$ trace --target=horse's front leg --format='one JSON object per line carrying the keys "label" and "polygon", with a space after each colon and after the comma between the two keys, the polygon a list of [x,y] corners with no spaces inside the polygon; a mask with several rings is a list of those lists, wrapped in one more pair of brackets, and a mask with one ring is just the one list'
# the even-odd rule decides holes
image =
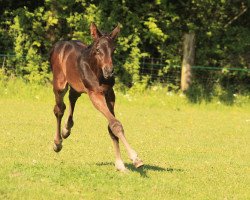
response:
{"label": "horse's front leg", "polygon": [[108,107],[103,93],[97,92],[89,92],[89,96],[93,104],[99,111],[103,113],[103,114],[107,119],[109,123],[109,126],[113,134],[122,141],[128,153],[130,159],[132,160],[135,167],[140,167],[144,164],[143,163],[139,158],[137,155],[137,153],[132,149],[130,145],[127,141],[125,137],[123,128],[122,124],[118,121],[110,111]]}
{"label": "horse's front leg", "polygon": [[[113,142],[115,155],[115,166],[117,170],[121,171],[125,171],[126,169],[121,157],[120,149],[119,144],[119,138],[116,136],[114,134],[108,125],[108,130],[111,138]],[[115,94],[113,90],[114,89],[110,89],[105,96],[106,102],[109,109],[111,113],[115,116],[114,110],[115,100]]]}

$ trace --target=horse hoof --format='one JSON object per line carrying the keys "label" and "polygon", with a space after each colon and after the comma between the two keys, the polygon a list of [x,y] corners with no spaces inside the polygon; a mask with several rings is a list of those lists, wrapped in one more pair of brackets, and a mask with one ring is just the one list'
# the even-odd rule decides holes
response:
{"label": "horse hoof", "polygon": [[56,153],[57,151],[57,153],[61,151],[62,147],[62,143],[58,144],[55,144],[55,142],[53,148]]}
{"label": "horse hoof", "polygon": [[137,157],[133,162],[133,164],[136,168],[140,168],[141,167],[144,165],[142,160]]}
{"label": "horse hoof", "polygon": [[122,173],[127,174],[129,173],[129,170],[126,168],[125,168],[121,170],[116,169],[118,170],[118,171]]}
{"label": "horse hoof", "polygon": [[124,161],[118,160],[115,162],[115,167],[117,171],[125,172],[129,172],[128,171],[123,162]]}
{"label": "horse hoof", "polygon": [[129,173],[129,171],[125,166],[120,168],[118,167],[116,167],[116,170],[123,173]]}
{"label": "horse hoof", "polygon": [[70,130],[68,130],[68,129],[64,127],[62,130],[62,136],[64,139],[68,138],[68,137],[70,134]]}

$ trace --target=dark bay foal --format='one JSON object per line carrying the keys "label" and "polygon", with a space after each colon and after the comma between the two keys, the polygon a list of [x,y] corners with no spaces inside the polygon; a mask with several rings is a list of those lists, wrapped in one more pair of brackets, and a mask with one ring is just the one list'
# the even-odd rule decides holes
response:
{"label": "dark bay foal", "polygon": [[[78,98],[83,93],[87,93],[95,108],[101,112],[108,119],[108,130],[113,142],[115,151],[115,167],[119,170],[123,171],[126,169],[120,155],[119,140],[120,139],[124,145],[128,153],[129,157],[137,168],[143,165],[136,152],[131,148],[124,135],[124,131],[122,125],[115,117],[114,111],[115,99],[115,94],[113,90],[114,83],[113,70],[112,55],[115,49],[114,42],[120,31],[119,25],[109,34],[102,34],[93,22],[90,27],[90,31],[94,42],[89,46],[84,45],[79,41],[58,41],[53,47],[51,52],[50,61],[53,73],[53,92],[54,90],[56,104],[54,108],[54,113],[57,119],[57,127],[54,142],[54,151],[59,152],[62,148],[62,138],[66,139],[69,136],[74,123],[73,120],[73,115],[75,104]],[[65,125],[61,132],[61,122],[66,106],[63,99],[69,87],[70,88],[69,93],[69,115]]]}

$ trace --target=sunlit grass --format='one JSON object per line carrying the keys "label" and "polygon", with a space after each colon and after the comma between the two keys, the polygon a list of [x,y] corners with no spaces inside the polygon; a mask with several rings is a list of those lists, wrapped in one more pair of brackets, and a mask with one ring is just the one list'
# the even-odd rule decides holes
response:
{"label": "sunlit grass", "polygon": [[54,99],[51,88],[42,86],[28,86],[20,82],[1,89],[0,106],[1,113],[0,118],[1,135],[0,140],[0,199],[246,199],[250,198],[249,186],[250,182],[250,149],[249,145],[250,137],[250,103],[239,106],[226,106],[215,102],[211,103],[191,104],[183,97],[169,93],[156,91],[138,95],[118,94],[116,108],[116,116],[123,124],[127,138],[131,144],[138,152],[144,161],[145,165],[143,169],[137,170],[132,166],[123,146],[121,150],[124,160],[130,172],[125,174],[116,171],[113,164],[114,159],[112,143],[107,132],[107,121],[99,112],[94,109],[86,95],[82,96],[77,103],[75,115],[75,125],[69,138],[64,141],[62,151],[58,154],[53,152],[52,147],[55,128],[55,118],[53,114]]}

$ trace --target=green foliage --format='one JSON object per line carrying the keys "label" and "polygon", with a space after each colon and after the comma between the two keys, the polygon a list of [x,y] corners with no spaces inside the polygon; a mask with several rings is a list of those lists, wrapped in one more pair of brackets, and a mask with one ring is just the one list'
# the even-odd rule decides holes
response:
{"label": "green foliage", "polygon": [[[48,0],[38,3],[32,0],[25,2],[3,1],[1,5],[5,6],[0,15],[1,20],[0,27],[0,53],[16,55],[5,61],[5,70],[8,74],[12,73],[17,76],[21,76],[28,81],[42,83],[48,82],[51,78],[48,57],[51,46],[60,39],[78,39],[87,44],[91,44],[91,38],[89,32],[89,26],[92,21],[96,22],[101,30],[108,32],[119,23],[122,29],[121,33],[117,41],[117,47],[115,58],[117,80],[122,87],[137,87],[145,78],[142,73],[142,59],[151,57],[162,58],[164,66],[155,73],[160,79],[165,75],[177,71],[173,66],[180,66],[182,55],[182,37],[185,32],[196,32],[196,65],[222,67],[226,69],[231,67],[248,68],[250,63],[249,52],[250,35],[249,12],[243,12],[245,8],[249,7],[249,1],[243,0],[234,2],[225,0],[221,1],[202,0],[182,1],[159,0],[151,1],[110,1],[106,0],[100,1],[79,0],[75,1],[71,0]],[[235,78],[239,76],[243,79],[245,75],[235,74]],[[177,83],[170,83],[175,87]],[[147,81],[148,86],[151,81]]]}
{"label": "green foliage", "polygon": [[150,43],[153,43],[152,39],[155,38],[155,39],[160,41],[165,42],[168,36],[162,32],[162,30],[158,27],[156,23],[157,23],[157,20],[155,18],[151,17],[149,17],[147,22],[146,20],[144,23],[144,24],[147,28],[148,29],[148,33],[145,35],[147,39],[148,37],[150,41]]}

